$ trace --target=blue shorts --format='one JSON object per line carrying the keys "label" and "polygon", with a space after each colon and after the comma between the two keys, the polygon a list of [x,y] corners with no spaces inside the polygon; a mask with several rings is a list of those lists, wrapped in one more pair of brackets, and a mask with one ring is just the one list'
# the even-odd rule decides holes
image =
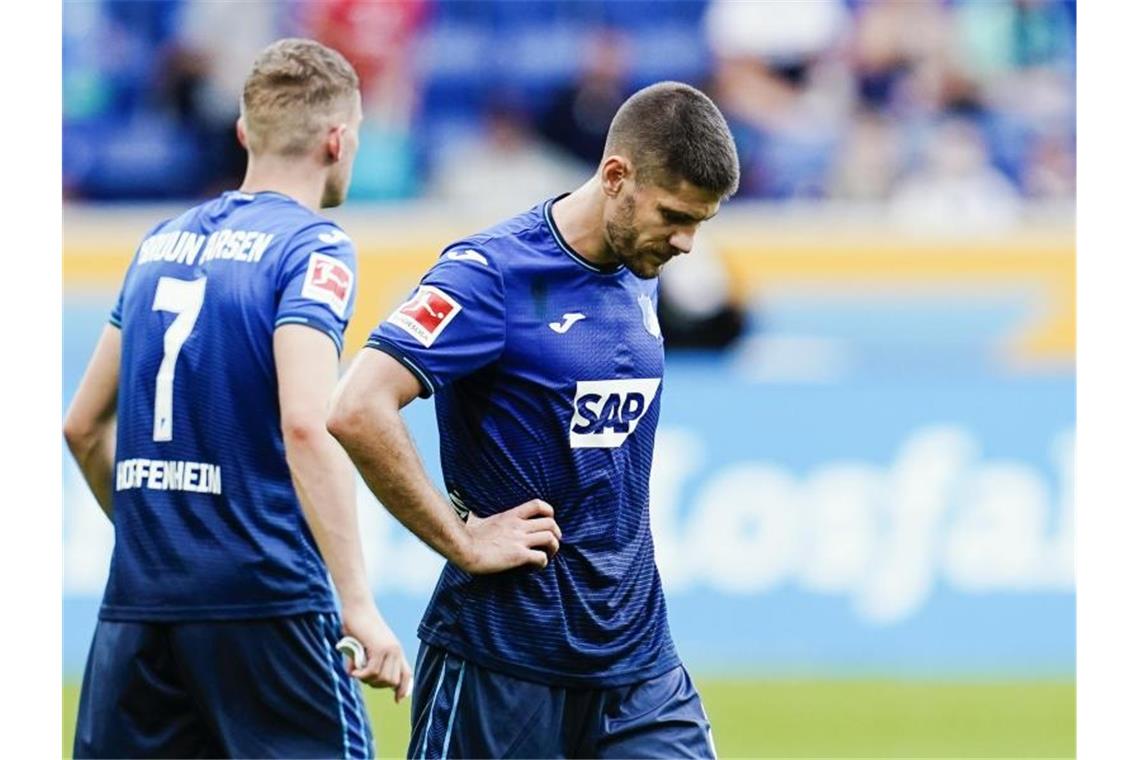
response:
{"label": "blue shorts", "polygon": [[425,643],[421,647],[415,672],[412,708],[413,728],[408,750],[408,758],[555,758],[578,757],[607,758],[715,758],[710,726],[699,697],[685,669],[680,666],[656,678],[631,685],[597,689],[556,687],[524,680],[484,668]]}
{"label": "blue shorts", "polygon": [[336,615],[312,614],[252,620],[166,623],[98,621],[83,680],[74,743],[74,757],[372,757],[374,752],[371,731],[358,684],[348,675],[335,646],[341,631]]}

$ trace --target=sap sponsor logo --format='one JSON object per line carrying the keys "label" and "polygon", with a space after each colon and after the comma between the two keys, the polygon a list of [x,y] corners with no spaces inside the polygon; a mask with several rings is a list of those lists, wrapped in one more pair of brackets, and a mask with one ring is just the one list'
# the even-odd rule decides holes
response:
{"label": "sap sponsor logo", "polygon": [[352,271],[346,264],[334,257],[318,253],[312,253],[309,258],[308,267],[301,293],[302,297],[321,302],[329,306],[339,318],[344,319],[352,291],[354,276]]}
{"label": "sap sponsor logo", "polygon": [[653,401],[660,383],[660,378],[637,378],[594,381],[578,381],[569,432],[571,448],[615,448],[621,446],[636,428],[638,423]]}
{"label": "sap sponsor logo", "polygon": [[399,327],[414,337],[425,347],[430,347],[450,322],[463,309],[458,302],[438,288],[426,285],[419,287],[413,297],[402,305],[388,318],[389,322]]}
{"label": "sap sponsor logo", "polygon": [[475,250],[467,249],[461,252],[451,251],[446,254],[447,258],[451,260],[464,261],[471,261],[476,262],[484,266],[489,266],[488,262],[485,256]]}
{"label": "sap sponsor logo", "polygon": [[[982,459],[980,443],[962,426],[933,426],[916,429],[901,444],[893,461],[884,466],[859,460],[831,462],[801,475],[770,461],[745,461],[715,469],[692,490],[691,482],[706,462],[706,444],[689,429],[659,429],[651,486],[653,501],[651,513],[658,563],[665,586],[672,592],[703,589],[725,594],[754,596],[788,588],[815,595],[846,596],[857,619],[874,626],[903,622],[918,613],[939,587],[963,594],[1072,592],[1074,585],[1073,440],[1071,430],[1057,434],[1051,450],[1055,475],[1023,462]],[[682,508],[681,492],[694,494]],[[1055,479],[1059,488],[1051,495],[1050,483]]]}

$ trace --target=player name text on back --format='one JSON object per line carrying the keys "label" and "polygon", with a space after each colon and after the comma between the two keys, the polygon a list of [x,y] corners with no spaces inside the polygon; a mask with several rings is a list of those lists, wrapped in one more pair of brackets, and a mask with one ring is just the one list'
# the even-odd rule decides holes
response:
{"label": "player name text on back", "polygon": [[203,264],[216,259],[258,263],[274,238],[273,234],[254,231],[222,229],[207,235],[177,230],[150,236],[140,245],[137,263],[142,264],[163,261],[188,265]]}

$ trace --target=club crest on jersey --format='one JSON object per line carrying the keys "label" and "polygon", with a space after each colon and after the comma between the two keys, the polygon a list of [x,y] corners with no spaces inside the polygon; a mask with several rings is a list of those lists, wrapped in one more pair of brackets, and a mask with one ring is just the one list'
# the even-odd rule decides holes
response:
{"label": "club crest on jersey", "polygon": [[660,339],[662,335],[658,318],[652,299],[647,294],[642,294],[638,296],[638,303],[642,313],[644,327],[651,336]]}
{"label": "club crest on jersey", "polygon": [[571,448],[615,448],[621,446],[634,430],[654,399],[660,383],[660,378],[633,378],[593,381],[578,381],[574,403],[574,411],[569,430]]}
{"label": "club crest on jersey", "polygon": [[462,309],[459,303],[441,290],[432,286],[425,285],[419,287],[413,297],[402,305],[388,318],[388,322],[392,323],[401,328],[418,340],[425,347],[430,347],[438,336]]}
{"label": "club crest on jersey", "polygon": [[307,271],[301,293],[302,297],[325,303],[343,320],[351,294],[354,276],[350,268],[340,260],[324,254],[312,253],[309,258]]}

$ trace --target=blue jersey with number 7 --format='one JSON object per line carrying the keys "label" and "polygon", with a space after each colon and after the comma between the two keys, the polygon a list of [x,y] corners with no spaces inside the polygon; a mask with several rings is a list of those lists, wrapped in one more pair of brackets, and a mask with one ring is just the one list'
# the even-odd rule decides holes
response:
{"label": "blue jersey with number 7", "polygon": [[302,324],[323,332],[341,351],[344,329],[354,307],[356,260],[352,243],[339,227],[283,194],[228,192],[154,228],[136,250],[110,321],[122,331],[113,507],[116,541],[100,617],[109,620],[143,621],[256,618],[335,610],[326,569],[305,521],[285,460],[273,349],[273,331],[283,324]]}

